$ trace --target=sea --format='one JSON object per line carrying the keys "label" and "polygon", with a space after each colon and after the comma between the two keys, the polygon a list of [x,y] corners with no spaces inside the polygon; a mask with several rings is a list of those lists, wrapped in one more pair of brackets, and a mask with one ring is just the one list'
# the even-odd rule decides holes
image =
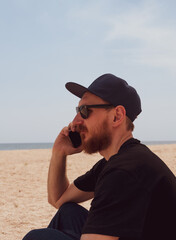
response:
{"label": "sea", "polygon": [[[21,150],[38,149],[52,149],[53,143],[0,143],[0,150]],[[176,141],[140,141],[144,144],[149,145],[153,145],[170,144],[176,144]]]}
{"label": "sea", "polygon": [[22,150],[37,149],[51,149],[53,145],[53,143],[0,143],[0,150]]}

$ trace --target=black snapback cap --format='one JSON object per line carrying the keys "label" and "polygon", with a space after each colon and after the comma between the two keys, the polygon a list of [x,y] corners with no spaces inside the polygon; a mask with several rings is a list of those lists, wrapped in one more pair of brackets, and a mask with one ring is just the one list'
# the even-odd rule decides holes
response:
{"label": "black snapback cap", "polygon": [[136,118],[141,112],[142,111],[140,98],[136,90],[132,87],[124,80],[114,75],[108,73],[103,75],[99,77],[87,88],[79,84],[73,82],[69,82],[65,85],[67,89],[68,90],[73,94],[80,98],[84,95],[85,92],[89,92],[101,98],[111,104],[115,107],[119,105],[123,105],[126,110],[126,114],[132,122],[136,119]]}

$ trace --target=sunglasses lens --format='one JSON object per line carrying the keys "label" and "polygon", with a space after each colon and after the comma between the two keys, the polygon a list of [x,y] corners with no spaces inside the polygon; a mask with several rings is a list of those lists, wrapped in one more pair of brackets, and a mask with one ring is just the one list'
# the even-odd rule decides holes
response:
{"label": "sunglasses lens", "polygon": [[88,118],[88,110],[86,106],[82,106],[80,112],[80,113],[83,119],[84,117],[84,119]]}
{"label": "sunglasses lens", "polygon": [[81,107],[77,107],[76,110],[77,113],[80,112],[81,117],[85,119],[88,118],[88,110],[86,106],[79,106]]}

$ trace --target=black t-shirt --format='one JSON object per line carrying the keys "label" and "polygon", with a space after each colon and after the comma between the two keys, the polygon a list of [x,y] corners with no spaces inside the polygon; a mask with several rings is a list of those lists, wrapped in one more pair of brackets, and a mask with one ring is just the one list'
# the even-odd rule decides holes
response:
{"label": "black t-shirt", "polygon": [[122,240],[176,240],[176,178],[162,160],[137,140],[132,138],[122,145],[118,153],[110,158],[108,161],[102,159],[95,164],[92,169],[85,174],[77,178],[74,183],[77,188],[83,191],[94,191],[94,198],[92,201],[87,221],[84,227],[83,232],[84,234],[88,233],[114,236],[118,236]]}

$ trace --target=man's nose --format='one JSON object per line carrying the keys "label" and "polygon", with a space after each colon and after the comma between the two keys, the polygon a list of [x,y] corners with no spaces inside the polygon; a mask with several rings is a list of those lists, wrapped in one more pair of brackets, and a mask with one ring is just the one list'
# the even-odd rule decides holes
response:
{"label": "man's nose", "polygon": [[77,113],[72,122],[72,126],[75,127],[83,124],[84,121],[80,114],[81,113]]}

